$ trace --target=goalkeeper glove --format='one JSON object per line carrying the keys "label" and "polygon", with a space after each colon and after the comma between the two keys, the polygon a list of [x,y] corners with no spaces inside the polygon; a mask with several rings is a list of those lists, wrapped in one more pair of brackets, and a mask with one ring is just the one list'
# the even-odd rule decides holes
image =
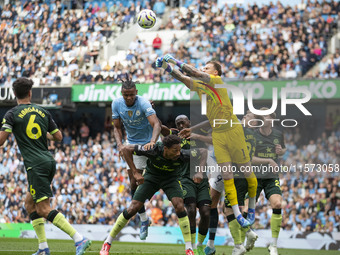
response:
{"label": "goalkeeper glove", "polygon": [[166,54],[164,57],[164,60],[169,63],[169,62],[175,64],[180,68],[183,68],[181,67],[185,64],[184,63],[176,59],[171,55],[170,54]]}
{"label": "goalkeeper glove", "polygon": [[162,57],[158,57],[156,60],[156,61],[153,66],[155,67],[153,68],[162,68],[166,71],[170,73],[173,71],[173,67],[172,69],[171,65],[164,61]]}

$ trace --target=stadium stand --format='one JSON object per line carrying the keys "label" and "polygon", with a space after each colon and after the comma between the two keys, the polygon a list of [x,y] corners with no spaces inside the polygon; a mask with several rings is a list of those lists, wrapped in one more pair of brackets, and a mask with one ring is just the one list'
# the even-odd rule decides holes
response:
{"label": "stadium stand", "polygon": [[[169,52],[176,55],[176,57],[199,67],[208,60],[219,60],[223,65],[223,72],[228,79],[261,79],[309,77],[324,78],[339,76],[339,64],[325,70],[325,64],[330,58],[322,59],[328,54],[328,42],[339,28],[340,6],[337,1],[315,1],[292,6],[274,5],[222,6],[221,8],[209,1],[192,0],[185,2],[184,6],[169,8],[168,13],[163,2],[131,1],[114,2],[110,1],[98,1],[86,2],[83,9],[71,10],[59,1],[46,1],[42,4],[32,2],[16,6],[8,4],[0,12],[1,22],[0,26],[1,46],[0,84],[7,87],[14,78],[23,76],[32,78],[36,85],[69,85],[75,82],[94,82],[97,75],[104,77],[98,82],[115,82],[123,74],[120,70],[124,66],[136,79],[150,83],[154,81],[171,81],[172,77],[161,75],[159,71],[154,72],[150,67],[153,60],[149,57]],[[135,15],[143,8],[150,8],[167,17],[167,21],[162,24],[158,31],[161,35],[163,31],[178,30],[187,31],[189,38],[185,41],[178,36],[171,39],[160,37],[167,46],[162,47],[162,52],[154,52],[151,48],[152,42],[141,41],[142,54],[136,49],[118,53],[127,58],[117,57],[115,61],[100,61],[101,68],[106,68],[104,73],[93,67],[97,59],[102,60],[100,48],[108,42],[116,38],[133,24]],[[313,66],[319,66],[321,72],[307,73]]]}
{"label": "stadium stand", "polygon": [[[79,70],[83,67],[91,67],[96,61],[101,45],[109,40],[114,38],[133,22],[136,12],[142,8],[140,4],[135,7],[133,3],[129,8],[122,5],[106,5],[104,1],[98,7],[98,2],[87,3],[83,10],[68,10],[58,1],[50,5],[45,1],[42,5],[37,2],[29,2],[24,5],[13,6],[9,4],[0,10],[1,24],[0,23],[1,49],[0,58],[2,63],[0,69],[0,82],[4,85],[6,78],[29,77],[35,81],[35,85],[71,84],[74,79],[79,76]],[[124,1],[126,5],[130,1]]]}

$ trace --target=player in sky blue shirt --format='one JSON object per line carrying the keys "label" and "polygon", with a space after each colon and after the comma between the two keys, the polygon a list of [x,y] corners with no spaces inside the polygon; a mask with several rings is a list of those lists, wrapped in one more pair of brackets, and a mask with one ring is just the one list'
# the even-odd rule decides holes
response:
{"label": "player in sky blue shirt", "polygon": [[127,139],[130,144],[135,144],[142,145],[146,144],[150,142],[152,137],[153,129],[148,119],[148,117],[156,114],[149,101],[141,96],[136,95],[134,104],[128,107],[123,97],[118,98],[112,102],[112,116],[113,120],[120,119],[123,124],[127,134]]}
{"label": "player in sky blue shirt", "polygon": [[[145,145],[146,150],[150,149],[155,145],[161,130],[161,126],[156,114],[149,101],[142,97],[137,95],[137,91],[135,83],[127,75],[127,79],[122,81],[122,86],[121,90],[122,96],[112,102],[112,116],[114,128],[114,135],[119,153],[122,158],[123,138],[121,126],[123,124],[126,130],[128,143],[133,144]],[[141,240],[145,240],[148,233],[147,229],[149,224],[149,220],[145,212],[144,206],[139,212],[142,223],[141,222],[140,236]],[[147,157],[143,156],[137,156],[135,154],[133,158],[136,167],[141,174],[146,166]],[[136,180],[132,172],[128,169],[128,173],[130,180],[131,194],[133,196],[137,188]]]}

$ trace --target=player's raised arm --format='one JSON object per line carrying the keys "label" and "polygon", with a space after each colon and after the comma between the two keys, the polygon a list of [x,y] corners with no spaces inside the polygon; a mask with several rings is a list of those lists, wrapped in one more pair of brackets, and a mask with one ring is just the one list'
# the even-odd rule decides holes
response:
{"label": "player's raised arm", "polygon": [[149,101],[147,101],[142,104],[142,108],[144,112],[145,116],[148,120],[153,130],[152,132],[152,136],[149,143],[145,145],[146,149],[148,150],[152,148],[154,146],[158,139],[159,135],[161,131],[161,123],[159,119],[157,117],[156,113],[151,104]]}
{"label": "player's raised arm", "polygon": [[114,132],[114,136],[117,144],[117,148],[119,152],[119,156],[122,157],[122,152],[121,152],[123,145],[122,139],[123,139],[122,131],[121,126],[121,120],[118,118],[113,120]]}
{"label": "player's raised arm", "polygon": [[277,155],[281,156],[285,154],[287,149],[285,146],[284,141],[284,137],[282,132],[281,139],[281,144],[276,144],[275,147],[275,151]]}
{"label": "player's raised arm", "polygon": [[12,133],[13,123],[13,115],[12,111],[8,111],[10,112],[7,112],[3,119],[1,123],[0,134],[0,146],[2,146],[5,142],[10,134]]}
{"label": "player's raised arm", "polygon": [[201,129],[207,129],[211,128],[211,126],[209,120],[208,120],[201,122],[191,127],[192,131],[198,130]]}
{"label": "player's raised arm", "polygon": [[48,125],[47,139],[51,140],[52,141],[58,141],[58,142],[62,141],[63,137],[63,136],[61,132],[58,128],[50,113],[48,112],[47,111],[48,120],[49,124]]}
{"label": "player's raised arm", "polygon": [[149,122],[153,129],[152,135],[151,139],[149,143],[145,145],[146,149],[150,149],[154,146],[158,139],[159,135],[161,131],[161,125],[156,115],[157,114],[154,114],[148,117],[147,118]]}
{"label": "player's raised arm", "polygon": [[52,134],[48,132],[47,135],[47,139],[51,140],[52,141],[58,141],[58,142],[62,141],[63,137],[61,132],[59,129],[57,132],[53,133],[53,136]]}
{"label": "player's raised arm", "polygon": [[208,154],[208,150],[204,148],[199,148],[200,156],[201,154],[200,159],[200,166],[205,166],[207,161]]}
{"label": "player's raised arm", "polygon": [[192,88],[193,81],[192,80],[189,76],[187,76],[180,72],[179,70],[173,69],[171,65],[165,61],[164,61],[162,57],[158,57],[160,58],[157,58],[155,63],[154,66],[156,68],[162,68],[167,72],[173,77],[184,84],[190,89]]}
{"label": "player's raised arm", "polygon": [[193,131],[207,128],[211,128],[209,120],[206,120],[206,121],[199,123],[191,127],[182,129],[179,133],[179,136],[185,138],[191,137],[190,136]]}
{"label": "player's raised arm", "polygon": [[181,150],[181,154],[182,154],[184,160],[189,160],[193,159],[193,162],[198,162],[197,159],[199,159],[199,165],[196,169],[196,165],[195,168],[195,174],[193,177],[194,182],[196,183],[200,183],[203,179],[203,172],[200,170],[204,168],[205,164],[206,165],[208,153],[207,149],[203,148],[199,148],[197,149],[185,150]]}
{"label": "player's raised arm", "polygon": [[210,75],[204,72],[203,72],[192,66],[182,62],[176,59],[171,55],[170,54],[166,54],[163,59],[164,59],[165,62],[172,63],[176,65],[189,76],[200,80],[206,83],[209,83],[210,81]]}
{"label": "player's raised arm", "polygon": [[114,130],[114,137],[116,141],[118,152],[119,150],[119,155],[122,159],[122,155],[123,156],[121,151],[123,144],[122,124],[119,113],[117,104],[118,104],[116,100],[112,102],[112,115]]}
{"label": "player's raised arm", "polygon": [[189,136],[190,139],[199,140],[203,142],[208,144],[212,144],[212,138],[211,134],[207,135],[202,135],[194,133],[190,133],[192,134]]}
{"label": "player's raised arm", "polygon": [[175,128],[168,128],[167,126],[163,125],[161,125],[161,133],[164,137],[170,135],[177,135],[179,132],[179,130]]}
{"label": "player's raised arm", "polygon": [[170,128],[166,127],[168,126],[162,125],[161,126],[161,133],[163,136],[167,136],[171,134],[171,132]]}
{"label": "player's raised arm", "polygon": [[0,147],[4,144],[8,137],[10,133],[5,131],[0,131]]}

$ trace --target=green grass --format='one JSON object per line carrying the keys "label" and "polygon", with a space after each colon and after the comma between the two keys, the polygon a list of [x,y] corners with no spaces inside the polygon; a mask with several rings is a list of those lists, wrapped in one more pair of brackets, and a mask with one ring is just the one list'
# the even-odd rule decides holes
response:
{"label": "green grass", "polygon": [[[180,254],[184,255],[184,245],[158,244],[132,243],[126,243],[114,242],[112,245],[110,254],[130,255],[131,254],[151,254],[156,255],[171,254],[175,255]],[[30,255],[37,250],[38,244],[36,239],[0,238],[0,255]],[[50,240],[48,241],[51,253],[52,254],[75,255],[75,248],[72,240]],[[279,249],[279,255],[324,255],[332,255],[339,254],[339,251],[312,250],[286,249]],[[86,254],[99,254],[103,242],[94,241]],[[216,255],[230,255],[232,252],[232,247],[226,247],[218,246]],[[250,255],[264,255],[268,254],[267,249],[263,248],[256,248],[248,253]]]}

